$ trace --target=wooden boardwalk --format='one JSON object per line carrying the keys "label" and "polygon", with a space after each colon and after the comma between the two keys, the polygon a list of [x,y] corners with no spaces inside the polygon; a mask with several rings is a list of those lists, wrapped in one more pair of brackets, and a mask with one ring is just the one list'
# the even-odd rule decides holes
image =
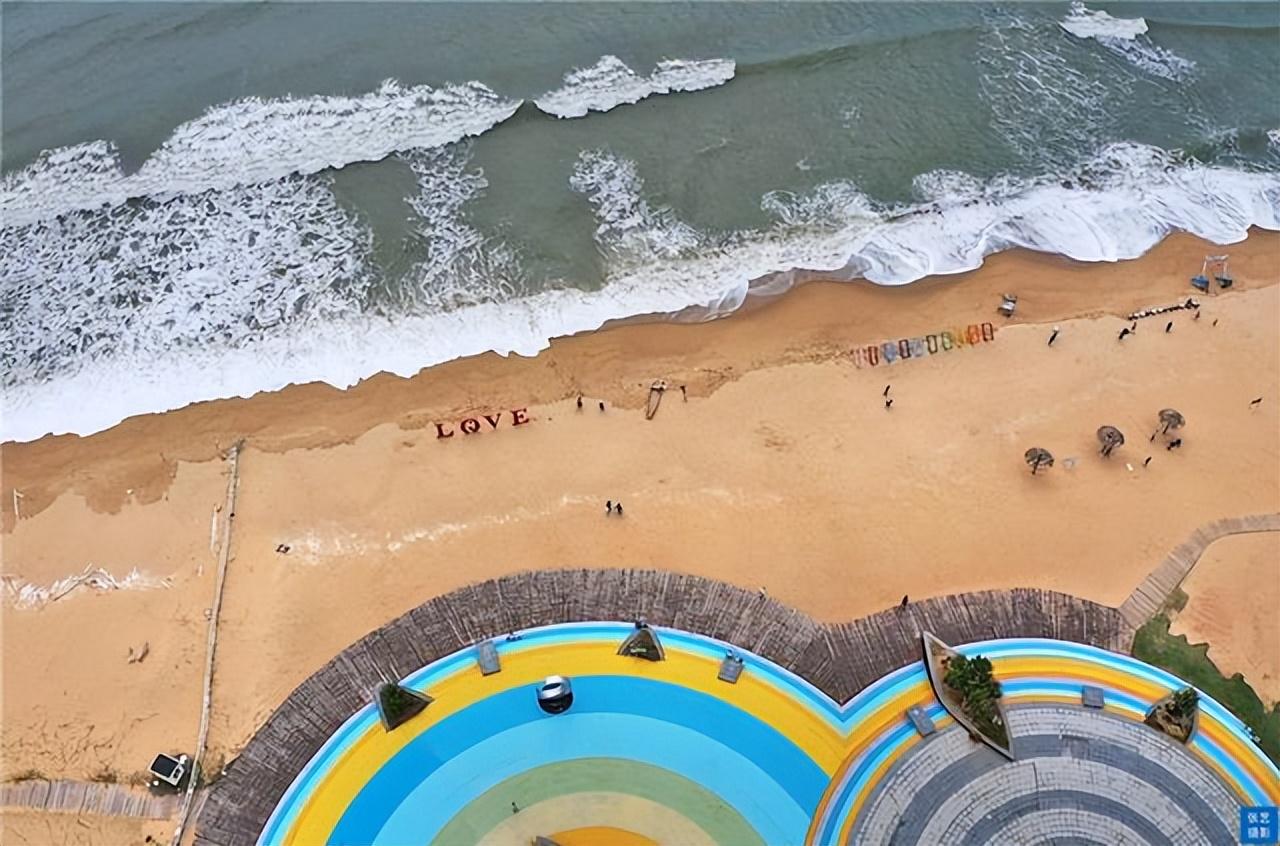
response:
{"label": "wooden boardwalk", "polygon": [[1280,531],[1280,512],[1221,519],[1207,523],[1196,529],[1188,539],[1174,549],[1166,558],[1134,591],[1119,608],[1128,625],[1136,630],[1157,614],[1184,580],[1209,545],[1220,538],[1236,534],[1272,531]]}
{"label": "wooden boardwalk", "polygon": [[1045,590],[988,591],[925,600],[849,623],[826,626],[761,594],[696,576],[649,570],[569,570],[522,573],[470,586],[429,601],[352,644],[292,692],[211,789],[196,822],[196,843],[202,846],[235,846],[252,844],[289,783],[331,734],[352,714],[367,704],[378,683],[397,680],[429,663],[481,641],[522,629],[563,622],[644,619],[653,624],[701,633],[745,648],[801,675],[836,700],[843,703],[874,680],[919,658],[919,631],[926,627],[952,644],[1010,636],[1053,637],[1128,652],[1134,634],[1116,609]]}
{"label": "wooden boardwalk", "polygon": [[145,789],[116,784],[60,780],[54,781],[31,780],[0,785],[0,807],[33,809],[53,812],[136,817],[155,819],[169,819],[179,809],[180,799],[177,795],[154,795]]}

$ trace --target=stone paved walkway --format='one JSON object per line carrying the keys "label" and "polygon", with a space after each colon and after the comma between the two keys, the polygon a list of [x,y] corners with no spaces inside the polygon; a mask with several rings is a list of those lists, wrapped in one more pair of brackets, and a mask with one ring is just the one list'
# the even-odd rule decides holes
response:
{"label": "stone paved walkway", "polygon": [[1073,706],[1034,705],[1011,708],[1008,719],[1017,761],[1009,762],[985,747],[973,743],[962,728],[954,725],[921,742],[883,779],[850,833],[848,843],[923,844],[979,844],[1059,841],[1186,846],[1233,843],[1239,802],[1212,771],[1176,743],[1133,721]]}

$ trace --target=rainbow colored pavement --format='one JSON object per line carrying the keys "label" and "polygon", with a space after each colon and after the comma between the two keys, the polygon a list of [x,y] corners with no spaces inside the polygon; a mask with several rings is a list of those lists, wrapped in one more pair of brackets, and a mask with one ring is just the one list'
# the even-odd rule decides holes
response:
{"label": "rainbow colored pavement", "polygon": [[[497,642],[503,670],[483,677],[472,650],[463,650],[415,672],[402,683],[434,698],[427,710],[394,732],[385,732],[372,704],[351,717],[310,761],[280,800],[259,838],[262,844],[528,843],[536,833],[562,844],[833,844],[846,842],[859,812],[897,763],[925,742],[904,717],[908,706],[923,706],[941,730],[952,723],[932,696],[920,662],[888,674],[842,707],[796,674],[739,649],[746,668],[736,685],[716,679],[727,644],[688,632],[658,628],[667,659],[656,663],[615,654],[632,627],[619,623],[579,623],[526,631],[519,640]],[[1058,640],[1019,639],[967,644],[960,651],[990,656],[1011,708],[1027,702],[1078,704],[1081,683],[1103,687],[1111,714],[1139,721],[1150,703],[1182,684],[1175,677],[1125,656]],[[1189,749],[1245,805],[1280,804],[1280,773],[1249,740],[1244,726],[1217,703],[1203,696],[1200,725]],[[535,704],[534,687],[552,673],[572,676],[575,700],[567,714],[547,715]]]}

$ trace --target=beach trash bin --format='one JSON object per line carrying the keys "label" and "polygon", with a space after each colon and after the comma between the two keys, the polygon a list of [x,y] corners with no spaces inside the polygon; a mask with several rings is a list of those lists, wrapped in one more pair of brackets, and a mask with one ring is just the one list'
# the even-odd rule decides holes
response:
{"label": "beach trash bin", "polygon": [[569,709],[573,701],[573,697],[571,681],[563,676],[554,675],[546,678],[539,686],[537,690],[537,701],[540,708],[548,714],[559,714]]}
{"label": "beach trash bin", "polygon": [[1191,278],[1191,282],[1192,286],[1199,290],[1207,292],[1211,283],[1205,275],[1198,275]]}

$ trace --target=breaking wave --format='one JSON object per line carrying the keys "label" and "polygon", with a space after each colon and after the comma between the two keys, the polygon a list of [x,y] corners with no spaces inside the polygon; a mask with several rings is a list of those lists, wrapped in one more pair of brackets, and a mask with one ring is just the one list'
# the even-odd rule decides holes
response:
{"label": "breaking wave", "polygon": [[113,144],[102,140],[46,151],[24,169],[0,177],[0,212],[7,226],[19,226],[78,211],[114,206],[139,197],[163,198],[245,186],[298,174],[310,174],[360,161],[377,161],[396,151],[436,147],[483,133],[514,115],[522,101],[503,98],[479,82],[433,88],[426,85],[404,87],[389,79],[376,91],[356,97],[327,96],[271,99],[250,98],[212,107],[203,116],[179,126],[134,174],[125,174]]}
{"label": "breaking wave", "polygon": [[606,54],[593,66],[574,70],[566,75],[562,86],[535,99],[535,105],[542,111],[560,118],[583,117],[590,111],[605,112],[623,104],[631,104],[656,94],[696,91],[725,84],[735,75],[735,62],[725,59],[697,60],[666,60],[659,62],[652,73],[642,77],[615,56]]}
{"label": "breaking wave", "polygon": [[597,328],[611,320],[650,313],[705,320],[734,310],[752,293],[776,293],[811,275],[895,284],[977,268],[988,254],[1018,247],[1094,262],[1138,257],[1175,229],[1223,244],[1242,240],[1251,226],[1280,230],[1280,175],[1207,166],[1151,146],[1112,144],[1087,161],[1039,178],[1003,176],[984,181],[959,171],[934,171],[917,176],[915,205],[876,202],[851,181],[832,181],[805,192],[769,192],[760,202],[775,223],[756,230],[717,232],[699,229],[648,197],[638,165],[606,149],[581,153],[569,182],[595,212],[595,239],[605,262],[605,284],[600,290],[534,287],[524,279],[518,250],[467,223],[463,206],[485,190],[484,174],[470,166],[465,145],[404,155],[419,184],[409,202],[419,215],[427,256],[409,271],[405,299],[374,306],[379,280],[370,258],[370,233],[335,203],[326,178],[299,176],[159,203],[152,200],[2,230],[0,275],[21,284],[5,287],[0,316],[16,326],[1,342],[7,409],[3,438],[28,440],[52,431],[95,432],[135,415],[318,380],[344,388],[383,370],[406,377],[426,366],[487,351],[534,355],[556,337]]}
{"label": "breaking wave", "polygon": [[1087,10],[1083,2],[1073,2],[1067,16],[1060,22],[1060,26],[1069,33],[1081,38],[1095,38],[1102,37],[1132,40],[1148,31],[1146,20],[1140,17],[1131,19],[1115,18],[1104,11]]}
{"label": "breaking wave", "polygon": [[1072,4],[1067,16],[1058,24],[1066,31],[1079,38],[1093,39],[1137,68],[1149,74],[1176,82],[1189,78],[1195,70],[1195,64],[1152,42],[1148,34],[1148,26],[1144,18],[1125,19],[1113,17],[1103,11],[1090,10],[1078,0]]}

